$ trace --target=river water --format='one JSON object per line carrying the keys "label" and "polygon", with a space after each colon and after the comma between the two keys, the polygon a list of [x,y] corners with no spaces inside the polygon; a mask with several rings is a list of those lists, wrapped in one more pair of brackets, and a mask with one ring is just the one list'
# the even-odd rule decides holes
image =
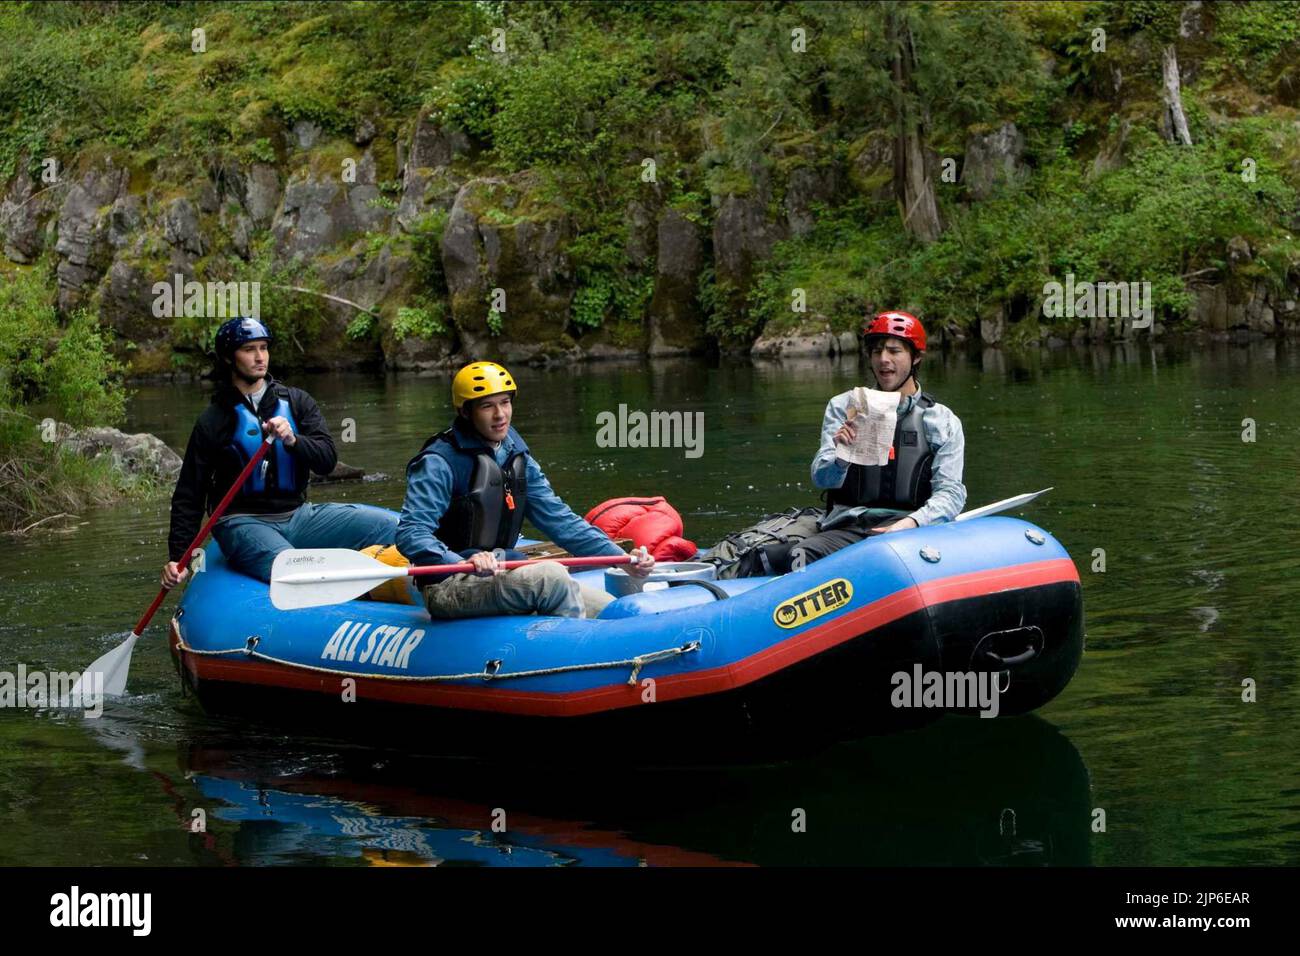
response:
{"label": "river water", "polygon": [[[575,760],[552,773],[284,733],[206,714],[181,693],[165,644],[166,606],[134,653],[129,696],[108,703],[98,720],[58,711],[0,709],[0,864],[402,864],[517,865],[971,864],[1220,865],[1300,863],[1300,553],[1300,513],[1293,504],[1300,453],[1300,355],[1294,346],[1262,344],[1200,348],[1117,346],[1014,358],[995,351],[929,358],[923,384],[964,420],[969,507],[1052,485],[1054,491],[1019,514],[1054,533],[1074,557],[1083,581],[1088,648],[1077,675],[1061,696],[1031,717],[993,720],[949,717],[918,731],[838,745],[811,758],[761,765],[606,770]],[[857,360],[719,364],[672,360],[551,370],[517,369],[516,421],[557,489],[580,513],[609,496],[663,494],[682,512],[688,537],[704,546],[766,512],[814,502],[807,474],[827,398],[865,379]],[[120,641],[153,595],[167,530],[165,499],[87,512],[69,533],[7,541],[0,553],[0,670],[78,670]],[[319,401],[338,439],[351,423],[356,441],[339,444],[341,459],[387,478],[318,487],[312,497],[401,506],[404,463],[449,414],[446,376],[295,375]],[[597,447],[597,415],[627,409],[703,412],[703,454],[688,458],[687,449]],[[179,451],[207,397],[191,385],[138,387],[126,429],[154,432]],[[491,828],[496,809],[509,814],[506,833]],[[207,832],[190,832],[199,810]]]}

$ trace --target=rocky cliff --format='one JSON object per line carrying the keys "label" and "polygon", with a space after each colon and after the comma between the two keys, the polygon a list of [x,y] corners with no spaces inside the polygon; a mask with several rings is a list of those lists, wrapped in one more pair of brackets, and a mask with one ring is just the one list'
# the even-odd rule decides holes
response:
{"label": "rocky cliff", "polygon": [[[568,200],[542,170],[504,163],[489,143],[426,107],[402,113],[372,102],[358,105],[349,124],[293,120],[272,111],[254,117],[258,159],[231,148],[168,159],[88,141],[51,177],[39,176],[41,157],[25,153],[0,191],[0,248],[12,268],[51,268],[61,311],[85,307],[97,312],[136,374],[194,373],[204,367],[203,346],[221,316],[179,304],[159,316],[157,285],[258,282],[261,313],[283,337],[278,361],[304,366],[433,370],[487,354],[508,361],[547,361],[696,352],[719,347],[766,355],[844,353],[858,348],[845,317],[887,304],[848,288],[835,308],[815,307],[775,319],[752,309],[757,284],[770,299],[789,298],[772,256],[815,238],[824,211],[857,203],[876,226],[898,221],[896,131],[884,125],[848,136],[838,109],[817,131],[764,134],[761,161],[725,167],[716,124],[690,121],[654,132],[671,140],[676,184],[652,180],[619,201],[620,273],[645,294],[631,298],[631,317],[616,324],[578,315],[584,279],[572,253],[585,231]],[[1300,331],[1300,261],[1277,263],[1277,250],[1240,235],[1218,250],[1215,266],[1187,269],[1180,315],[1166,311],[1147,334],[1163,335],[1170,325],[1211,335],[1280,335]],[[1135,79],[1123,69],[1158,57],[1139,31],[1123,57],[1079,80],[1047,49],[1041,55],[1043,75],[1089,100],[1073,111],[1080,117],[1071,128],[1095,130],[1070,147],[1092,177],[1104,177],[1132,161],[1137,130],[1174,141],[1186,131],[1151,77]],[[949,161],[961,172],[939,206],[957,213],[1004,200],[1033,181],[1043,163],[1042,130],[1008,116],[934,133],[920,153],[931,188],[947,189]],[[1027,344],[1012,328],[1039,309],[1039,296],[992,280],[966,316],[929,315],[941,340],[974,338],[988,345]],[[1192,130],[1226,129],[1243,117],[1267,115],[1280,124],[1296,114],[1293,70],[1267,90],[1204,98],[1192,115]],[[1164,63],[1187,87],[1213,59],[1200,4],[1185,4],[1181,25],[1184,60]],[[1030,338],[1049,344],[1116,335],[1105,319],[1037,329]],[[1300,182],[1295,118],[1289,140],[1279,146],[1282,174]],[[213,86],[238,67],[214,59],[202,68]],[[654,149],[628,146],[625,165],[634,170]],[[720,315],[744,319],[724,329]],[[1292,228],[1300,229],[1300,209],[1292,209]]]}

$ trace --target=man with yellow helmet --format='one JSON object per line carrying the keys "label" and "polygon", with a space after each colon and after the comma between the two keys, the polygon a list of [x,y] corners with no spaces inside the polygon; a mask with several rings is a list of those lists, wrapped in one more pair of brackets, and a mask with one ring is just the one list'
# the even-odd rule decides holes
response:
{"label": "man with yellow helmet", "polygon": [[[444,618],[502,614],[542,613],[573,617],[597,613],[610,596],[579,587],[561,564],[545,563],[503,572],[499,560],[523,557],[513,550],[525,519],[573,555],[617,555],[623,552],[605,533],[586,522],[558,497],[511,421],[517,388],[512,376],[496,362],[470,363],[459,371],[452,382],[453,421],[450,427],[428,439],[407,467],[407,490],[396,535],[397,548],[414,563],[426,565],[472,561],[477,572],[439,578],[421,577],[425,603],[431,616]],[[641,560],[628,569],[636,576],[648,575],[655,562],[643,549]]]}

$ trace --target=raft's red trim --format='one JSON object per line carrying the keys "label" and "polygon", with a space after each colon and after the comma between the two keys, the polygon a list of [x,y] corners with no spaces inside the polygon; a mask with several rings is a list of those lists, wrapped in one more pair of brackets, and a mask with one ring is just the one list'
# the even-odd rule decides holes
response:
{"label": "raft's red trim", "polygon": [[[941,578],[902,590],[789,637],[742,660],[712,670],[655,677],[655,700],[661,702],[722,692],[744,686],[929,606],[1009,590],[1080,581],[1072,559],[1061,558]],[[641,704],[642,687],[620,684],[578,691],[546,693],[460,685],[395,682],[355,675],[357,697],[399,703],[539,716],[577,716]],[[339,695],[343,678],[261,661],[185,655],[184,664],[196,679],[263,685]],[[170,638],[173,654],[178,654],[179,635],[173,619]]]}

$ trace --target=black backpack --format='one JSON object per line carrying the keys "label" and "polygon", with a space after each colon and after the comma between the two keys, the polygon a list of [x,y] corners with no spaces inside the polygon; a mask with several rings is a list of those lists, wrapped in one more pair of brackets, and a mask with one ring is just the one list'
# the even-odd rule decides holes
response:
{"label": "black backpack", "polygon": [[793,508],[767,515],[750,527],[727,535],[714,546],[703,560],[716,565],[718,579],[728,579],[744,576],[746,558],[754,554],[763,546],[775,544],[796,543],[819,532],[817,523],[826,513],[822,507]]}

